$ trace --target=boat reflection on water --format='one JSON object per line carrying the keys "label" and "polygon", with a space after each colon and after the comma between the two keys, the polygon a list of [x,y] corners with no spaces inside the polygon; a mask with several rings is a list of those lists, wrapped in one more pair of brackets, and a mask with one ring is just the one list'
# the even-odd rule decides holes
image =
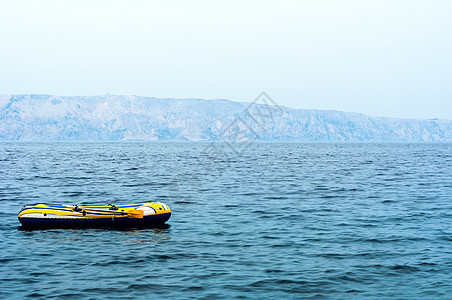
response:
{"label": "boat reflection on water", "polygon": [[44,243],[51,245],[55,243],[59,244],[68,242],[87,243],[87,244],[94,243],[112,244],[115,243],[160,243],[169,241],[171,239],[170,234],[170,229],[171,225],[167,224],[163,224],[161,225],[141,228],[129,228],[125,229],[121,228],[93,229],[29,229],[19,226],[18,230],[23,233],[27,244]]}
{"label": "boat reflection on water", "polygon": [[133,243],[150,243],[148,242],[157,243],[166,242],[170,240],[169,230],[170,226],[169,224],[164,224],[157,227],[150,228],[146,229],[141,228],[137,229],[118,230],[125,233],[129,237],[134,239],[129,240]]}

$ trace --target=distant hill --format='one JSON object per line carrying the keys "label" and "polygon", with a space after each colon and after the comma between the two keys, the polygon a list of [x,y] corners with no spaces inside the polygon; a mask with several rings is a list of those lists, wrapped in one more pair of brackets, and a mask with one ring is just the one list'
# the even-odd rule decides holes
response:
{"label": "distant hill", "polygon": [[[221,134],[236,117],[242,117],[245,121],[250,119],[244,111],[249,104],[225,100],[181,99],[164,99],[147,97],[106,95],[102,96],[62,96],[40,95],[13,95],[0,97],[0,140],[22,140],[26,141],[43,140],[147,140],[202,141],[217,140]],[[452,121],[434,119],[430,120],[372,117],[362,114],[336,111],[293,109],[282,107],[284,114],[272,120],[264,130],[252,121],[247,123],[259,139],[266,141],[452,141]]]}

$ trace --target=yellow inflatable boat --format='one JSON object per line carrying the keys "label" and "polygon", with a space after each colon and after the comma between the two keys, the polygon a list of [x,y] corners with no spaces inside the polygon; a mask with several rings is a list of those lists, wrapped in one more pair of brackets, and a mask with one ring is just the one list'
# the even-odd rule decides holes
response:
{"label": "yellow inflatable boat", "polygon": [[165,204],[158,202],[123,205],[93,206],[61,205],[52,205],[40,204],[29,206],[25,206],[19,213],[18,218],[24,228],[85,228],[108,227],[142,227],[163,224],[171,217],[171,209]]}

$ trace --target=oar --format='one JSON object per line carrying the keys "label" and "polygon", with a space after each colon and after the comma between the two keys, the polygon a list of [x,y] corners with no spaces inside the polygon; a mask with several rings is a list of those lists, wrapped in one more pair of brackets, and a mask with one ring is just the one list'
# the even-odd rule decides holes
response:
{"label": "oar", "polygon": [[117,211],[107,210],[95,209],[80,207],[76,207],[79,209],[87,211],[101,212],[110,213],[124,215],[126,215],[131,218],[143,218],[144,212],[143,210],[130,210],[126,212],[127,211]]}

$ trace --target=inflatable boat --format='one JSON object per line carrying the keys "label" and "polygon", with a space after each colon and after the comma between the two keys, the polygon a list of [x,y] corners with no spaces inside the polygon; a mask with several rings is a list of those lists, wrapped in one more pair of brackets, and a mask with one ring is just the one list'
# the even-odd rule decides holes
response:
{"label": "inflatable boat", "polygon": [[144,203],[124,205],[92,206],[62,205],[52,205],[40,204],[29,206],[24,206],[20,212],[18,218],[24,228],[30,229],[41,228],[86,228],[109,227],[126,227],[130,228],[156,225],[160,225],[168,221],[171,215],[171,209],[166,205],[159,202]]}

